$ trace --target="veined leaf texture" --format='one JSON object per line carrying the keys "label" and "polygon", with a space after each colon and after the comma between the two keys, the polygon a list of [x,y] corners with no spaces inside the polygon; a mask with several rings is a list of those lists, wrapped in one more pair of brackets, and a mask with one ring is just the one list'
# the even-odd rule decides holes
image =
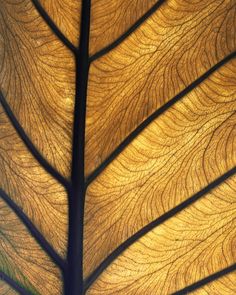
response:
{"label": "veined leaf texture", "polygon": [[109,0],[0,0],[0,295],[86,295],[167,295],[171,294],[222,295],[236,295],[236,38],[236,0]]}

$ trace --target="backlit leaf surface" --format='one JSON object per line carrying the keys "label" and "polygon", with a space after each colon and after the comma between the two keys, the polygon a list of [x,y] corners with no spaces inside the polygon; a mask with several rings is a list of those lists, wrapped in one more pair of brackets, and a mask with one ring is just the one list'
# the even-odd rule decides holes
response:
{"label": "backlit leaf surface", "polygon": [[9,0],[11,1],[1,1],[0,33],[1,37],[0,80],[1,90],[17,119],[33,142],[46,159],[65,176],[68,177],[70,173],[71,147],[72,117],[74,101],[74,84],[75,80],[73,55],[63,45],[51,31],[37,12],[30,0],[18,1]]}
{"label": "backlit leaf surface", "polygon": [[34,294],[60,294],[61,284],[61,275],[59,271],[37,244],[13,212],[8,208],[4,202],[0,199],[0,207],[1,211],[0,220],[0,234],[1,238],[0,251],[0,270],[9,275]]}
{"label": "backlit leaf surface", "polygon": [[18,293],[7,284],[5,282],[1,281],[0,282],[0,294],[5,295],[17,295]]}
{"label": "backlit leaf surface", "polygon": [[217,295],[219,291],[219,289],[222,293],[223,294],[234,294],[236,291],[235,283],[236,277],[236,272],[234,272],[215,281],[207,285],[200,289],[193,292],[192,293],[192,294],[197,295]]}
{"label": "backlit leaf surface", "polygon": [[63,295],[101,294],[144,295],[194,294],[198,295],[232,295],[236,293],[235,275],[236,267],[236,128],[236,3],[232,0],[199,1],[177,0],[134,0],[130,1],[112,0],[0,0],[0,295]]}
{"label": "backlit leaf surface", "polygon": [[175,291],[184,288],[184,287],[234,263],[236,258],[236,254],[234,250],[236,245],[235,233],[234,229],[236,225],[235,213],[236,207],[235,196],[236,192],[235,177],[234,177],[214,190],[197,203],[182,212],[147,234],[127,250],[105,271],[87,294],[171,294]]}
{"label": "backlit leaf surface", "polygon": [[126,148],[88,188],[86,197],[85,230],[85,273],[88,273],[122,242],[141,228],[180,203],[204,187],[210,182],[236,165],[236,131],[235,127],[236,115],[235,87],[236,83],[236,63],[234,61],[227,64],[172,107],[164,114],[153,122]]}

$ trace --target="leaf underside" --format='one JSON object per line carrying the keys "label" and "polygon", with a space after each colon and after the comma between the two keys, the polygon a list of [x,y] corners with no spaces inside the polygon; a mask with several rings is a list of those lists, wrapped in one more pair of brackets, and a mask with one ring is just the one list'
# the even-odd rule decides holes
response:
{"label": "leaf underside", "polygon": [[[231,0],[208,1],[162,0],[107,1],[103,0],[6,0],[0,4],[0,295],[31,294],[100,295],[121,294],[134,295],[167,294],[232,295],[236,293],[236,50],[236,2]],[[74,283],[78,273],[78,284]]]}

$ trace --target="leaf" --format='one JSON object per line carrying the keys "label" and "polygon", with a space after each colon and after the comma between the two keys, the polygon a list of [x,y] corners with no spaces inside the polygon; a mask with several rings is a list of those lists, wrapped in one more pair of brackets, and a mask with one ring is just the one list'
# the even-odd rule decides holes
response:
{"label": "leaf", "polygon": [[101,57],[92,63],[90,69],[87,104],[86,163],[86,174],[88,175],[103,162],[124,139],[142,122],[157,109],[170,100],[177,94],[227,55],[235,50],[234,23],[235,6],[232,1],[197,1],[192,2],[182,1],[168,1],[121,44],[107,54]]}
{"label": "leaf", "polygon": [[49,16],[55,23],[60,30],[74,45],[78,45],[80,25],[81,2],[81,0],[64,1],[60,0],[54,1],[56,0],[42,0],[40,1],[36,0],[32,1],[37,5],[41,5]]}
{"label": "leaf", "polygon": [[204,1],[170,0],[135,0],[131,1],[79,0],[62,1],[46,0],[6,0],[0,4],[0,294],[42,295],[123,294],[134,295],[235,294],[236,290],[234,279],[236,268],[235,244],[236,150],[236,51],[235,2],[230,0]]}
{"label": "leaf", "polygon": [[235,247],[235,211],[236,207],[235,198],[236,190],[235,181],[235,177],[220,186],[193,205],[178,214],[173,218],[148,233],[128,249],[113,263],[108,268],[94,284],[88,294],[125,294],[162,294],[170,294],[205,277],[234,263],[236,258],[234,249]]}
{"label": "leaf", "polygon": [[[89,274],[120,244],[144,226],[185,200],[236,165],[236,156],[234,147],[236,143],[235,130],[236,115],[235,108],[236,63],[233,61],[228,63],[216,72],[153,122],[120,154],[88,188],[86,198],[85,221],[85,275]],[[108,238],[114,234],[113,240]]]}
{"label": "leaf", "polygon": [[70,174],[71,146],[71,136],[73,119],[72,117],[74,102],[74,87],[75,79],[73,55],[62,44],[51,31],[37,12],[29,0],[25,0],[20,3],[18,1],[4,1],[1,5],[1,16],[0,20],[1,40],[1,68],[0,85],[7,101],[17,119],[34,144],[40,152],[50,163],[54,167],[67,178]]}
{"label": "leaf", "polygon": [[17,295],[18,293],[3,281],[0,281],[0,294],[5,295]]}
{"label": "leaf", "polygon": [[0,156],[1,187],[23,211],[50,242],[63,257],[66,253],[67,233],[67,197],[64,188],[43,169],[32,156],[26,148],[21,140],[13,128],[1,106],[0,109],[0,121],[1,127],[0,142],[1,158]]}
{"label": "leaf", "polygon": [[41,294],[45,292],[48,294],[56,294],[60,293],[61,285],[61,275],[57,268],[52,263],[45,253],[40,248],[23,225],[22,224],[14,213],[9,209],[4,201],[0,198],[0,207],[1,211],[0,224],[0,235],[1,239],[0,248],[0,270],[11,276],[14,279],[20,283],[18,284],[25,286],[28,290],[34,294]]}
{"label": "leaf", "polygon": [[117,39],[121,38],[124,33],[131,28],[137,24],[135,23],[145,16],[153,6],[159,6],[162,1],[157,2],[156,0],[137,0],[131,1],[113,0],[109,1],[103,0],[95,0],[91,2],[91,17],[90,44],[89,51],[91,55],[105,49],[114,42],[117,42]]}
{"label": "leaf", "polygon": [[207,294],[217,295],[218,290],[222,290],[221,292],[224,294],[230,294],[231,291],[232,295],[235,290],[235,286],[236,272],[234,272],[217,280],[212,282],[213,283],[208,284],[199,290],[197,290],[191,294],[198,295],[209,295]]}

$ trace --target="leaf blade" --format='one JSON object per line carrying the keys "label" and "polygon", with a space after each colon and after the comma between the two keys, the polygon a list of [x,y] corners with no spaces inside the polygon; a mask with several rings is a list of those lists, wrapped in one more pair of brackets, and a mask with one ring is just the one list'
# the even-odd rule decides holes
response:
{"label": "leaf blade", "polygon": [[156,10],[163,1],[152,0],[146,1],[137,0],[129,2],[118,0],[112,0],[108,2],[103,0],[92,0],[91,15],[90,45],[90,53],[92,60],[103,54],[112,47],[122,40],[132,31],[149,16],[152,12]]}
{"label": "leaf blade", "polygon": [[[84,246],[85,274],[88,275],[95,268],[118,246],[125,240],[147,224],[189,197],[236,165],[234,128],[236,119],[235,112],[235,60],[231,60],[174,106],[148,126],[89,186],[87,190],[85,213],[85,242]],[[112,240],[107,237],[113,236]],[[93,228],[97,229],[95,234]]]}
{"label": "leaf blade", "polygon": [[125,289],[125,294],[132,294],[140,292],[142,289],[142,294],[170,294],[205,277],[223,269],[231,265],[235,262],[235,255],[233,248],[235,237],[235,197],[235,176],[228,180],[194,205],[179,213],[174,217],[147,234],[129,248],[109,267],[94,284],[88,292],[88,294],[123,294]]}
{"label": "leaf blade", "polygon": [[65,257],[67,241],[67,214],[68,210],[67,206],[67,194],[63,186],[61,185],[46,172],[38,163],[30,153],[22,141],[17,134],[0,105],[0,124],[1,128],[0,139],[0,148],[1,152],[0,163],[0,171],[1,175],[0,182],[1,189],[5,191],[25,214],[35,225],[37,229],[41,232],[61,256]]}
{"label": "leaf blade", "polygon": [[[91,64],[90,69],[87,106],[86,153],[86,176],[97,168],[128,135],[145,119],[165,103],[190,84],[214,65],[236,49],[234,34],[234,7],[229,0],[223,3],[203,1],[189,5],[189,1],[177,0],[167,2],[118,47]],[[220,28],[216,32],[216,27]]]}
{"label": "leaf blade", "polygon": [[12,210],[11,211],[4,201],[0,198],[0,207],[1,211],[0,220],[0,232],[1,238],[0,249],[1,247],[0,256],[0,270],[5,273],[11,278],[27,289],[29,293],[38,294],[55,294],[55,292],[60,295],[61,285],[61,275],[57,268],[40,248],[38,245],[19,220]]}
{"label": "leaf blade", "polygon": [[57,38],[37,12],[30,0],[25,0],[21,2],[17,1],[5,1],[1,6],[0,31],[1,37],[0,44],[0,64],[1,62],[0,80],[1,90],[17,120],[35,146],[54,168],[67,178],[70,178],[71,153],[71,135],[72,131],[75,83],[75,64],[73,55]]}

